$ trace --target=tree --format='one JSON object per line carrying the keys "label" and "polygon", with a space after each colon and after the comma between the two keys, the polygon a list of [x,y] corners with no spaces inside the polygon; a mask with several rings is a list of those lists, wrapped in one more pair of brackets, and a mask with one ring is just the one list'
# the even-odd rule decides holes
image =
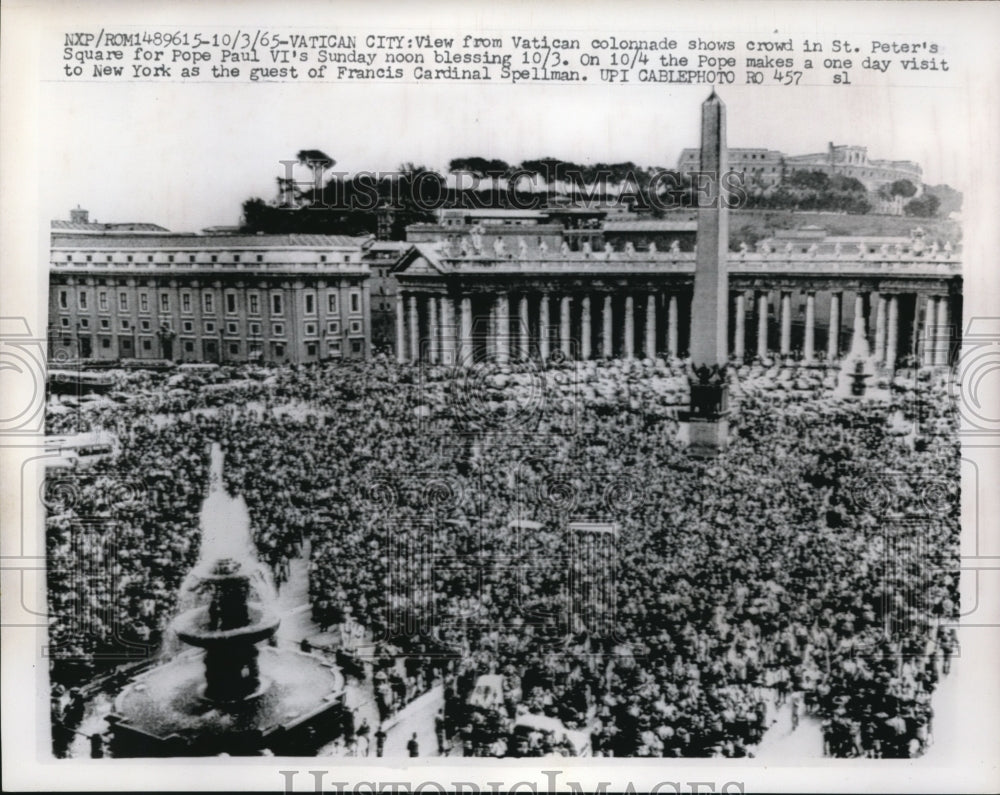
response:
{"label": "tree", "polygon": [[830,184],[830,178],[824,171],[796,171],[791,174],[787,181],[790,186],[796,188],[810,189],[819,191],[827,189]]}
{"label": "tree", "polygon": [[336,161],[321,150],[313,149],[306,149],[298,152],[296,156],[299,163],[313,168],[320,167],[324,172],[335,165]]}
{"label": "tree", "polygon": [[[491,191],[494,195],[498,189],[498,180],[509,175],[512,167],[505,161],[500,159],[489,159],[477,156],[452,159],[449,163],[449,173],[468,173],[479,180],[489,178],[492,182]],[[465,206],[465,195],[457,195],[454,200],[459,205]]]}
{"label": "tree", "polygon": [[908,179],[901,179],[893,182],[889,188],[889,192],[891,196],[901,196],[905,198],[913,197],[917,193],[917,188]]}
{"label": "tree", "polygon": [[929,194],[922,197],[911,199],[904,207],[904,211],[907,216],[928,217],[932,217],[936,215],[940,205],[940,201],[937,196]]}

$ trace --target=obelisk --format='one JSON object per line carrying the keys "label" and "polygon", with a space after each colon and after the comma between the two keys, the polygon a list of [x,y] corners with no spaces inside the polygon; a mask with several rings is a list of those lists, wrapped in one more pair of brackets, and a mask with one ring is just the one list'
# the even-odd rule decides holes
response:
{"label": "obelisk", "polygon": [[728,347],[728,213],[727,198],[722,186],[728,167],[726,138],[725,107],[714,91],[702,106],[702,119],[699,186],[708,188],[707,193],[698,191],[696,262],[691,312],[689,448],[694,456],[713,456],[725,447],[728,435],[728,394],[727,373]]}

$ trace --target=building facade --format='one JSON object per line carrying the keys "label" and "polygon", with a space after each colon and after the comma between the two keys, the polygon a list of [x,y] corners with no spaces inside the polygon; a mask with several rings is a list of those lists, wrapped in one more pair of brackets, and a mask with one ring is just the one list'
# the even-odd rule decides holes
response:
{"label": "building facade", "polygon": [[108,231],[97,234],[54,228],[51,241],[49,292],[49,360],[113,361],[126,359],[226,363],[246,362],[303,363],[333,358],[367,358],[371,351],[369,267],[363,259],[364,238],[324,235],[206,235]]}
{"label": "building facade", "polygon": [[[832,176],[842,176],[857,179],[869,192],[876,193],[881,188],[899,180],[908,180],[915,186],[918,196],[922,190],[922,170],[919,164],[911,161],[897,161],[869,159],[866,146],[836,145],[830,141],[826,152],[797,155],[788,155],[779,151],[759,148],[729,148],[729,168],[743,172],[749,184],[757,183],[766,187],[777,185],[793,173],[805,171],[819,171]],[[700,168],[699,149],[687,148],[682,151],[678,161],[678,170],[683,173],[696,171]]]}
{"label": "building facade", "polygon": [[[447,243],[414,245],[397,265],[396,344],[398,360],[467,365],[478,362],[538,358],[684,357],[688,354],[695,253],[678,251],[635,251],[498,253],[487,246],[472,253]],[[960,330],[962,281],[960,256],[948,246],[925,245],[921,239],[898,238],[894,244],[821,239],[788,242],[777,248],[765,240],[756,251],[744,250],[729,254],[729,352],[735,360],[793,357],[807,361],[836,360],[850,351],[869,350],[879,363],[892,367],[912,359],[925,364],[945,365],[952,361]]]}

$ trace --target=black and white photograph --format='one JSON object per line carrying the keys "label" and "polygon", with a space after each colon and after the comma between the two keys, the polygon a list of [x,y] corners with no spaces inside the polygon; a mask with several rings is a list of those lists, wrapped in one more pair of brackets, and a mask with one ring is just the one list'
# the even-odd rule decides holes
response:
{"label": "black and white photograph", "polygon": [[14,788],[377,790],[405,777],[414,791],[586,791],[747,792],[762,789],[994,790],[1000,573],[996,493],[1000,354],[996,216],[1000,153],[995,7],[961,3],[678,4],[457,6],[277,4],[50,4],[28,10],[5,2],[3,85],[14,111],[4,123],[0,452],[3,456],[4,743]]}

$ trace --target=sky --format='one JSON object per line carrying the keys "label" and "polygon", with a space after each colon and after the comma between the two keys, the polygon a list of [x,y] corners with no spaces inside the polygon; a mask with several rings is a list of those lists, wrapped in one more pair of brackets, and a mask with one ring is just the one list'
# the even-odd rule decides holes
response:
{"label": "sky", "polygon": [[[239,221],[241,202],[254,195],[270,200],[275,194],[275,178],[285,171],[280,161],[294,158],[299,149],[322,149],[337,161],[336,171],[393,169],[406,160],[444,170],[451,158],[475,155],[515,162],[550,155],[578,162],[632,162],[673,167],[682,148],[699,145],[699,106],[710,91],[706,86],[610,88],[446,85],[432,86],[239,84],[222,87],[204,84],[156,86],[47,83],[46,129],[48,136],[42,204],[52,218],[63,218],[79,203],[100,221],[148,221],[182,232]],[[847,104],[842,89],[741,89],[719,89],[727,108],[729,146],[766,147],[794,154],[824,151],[828,142],[867,145],[871,158],[915,160],[923,166],[926,183],[962,186],[963,150],[936,133],[961,111],[963,98],[953,92],[914,91],[856,88]]]}
{"label": "sky", "polygon": [[[451,158],[477,155],[511,162],[551,155],[578,162],[633,161],[643,166],[674,166],[681,149],[699,144],[699,106],[711,90],[707,85],[573,83],[531,84],[393,81],[378,83],[68,82],[57,58],[42,63],[37,122],[43,153],[40,207],[49,218],[63,218],[79,203],[101,221],[148,221],[181,231],[238,222],[243,200],[255,196],[271,200],[285,161],[302,149],[323,149],[343,171],[394,169],[404,160],[445,170]],[[824,151],[829,142],[867,146],[870,158],[915,160],[924,168],[925,182],[965,189],[976,147],[973,95],[977,74],[969,37],[949,36],[944,21],[962,15],[941,4],[900,20],[897,5],[754,4],[741,6],[741,18],[725,4],[619,5],[621,14],[586,20],[581,2],[570,16],[557,7],[523,3],[504,14],[493,7],[453,5],[433,19],[401,11],[378,14],[369,6],[348,17],[313,13],[316,6],[258,7],[250,18],[304,32],[467,32],[479,25],[499,35],[556,31],[588,41],[593,35],[690,38],[695,35],[749,38],[840,34],[861,44],[877,30],[904,31],[878,36],[902,40],[935,39],[954,62],[954,71],[944,74],[855,72],[852,86],[749,86],[738,67],[736,85],[718,87],[728,110],[729,146],[766,147],[794,154]],[[129,3],[127,12],[144,28],[162,15],[197,26],[234,17],[224,4],[185,5],[183,14]],[[59,53],[63,23],[49,31],[51,52]],[[89,25],[104,25],[105,17],[92,15]],[[823,9],[825,28],[812,9]],[[976,46],[992,46],[985,33]]]}

